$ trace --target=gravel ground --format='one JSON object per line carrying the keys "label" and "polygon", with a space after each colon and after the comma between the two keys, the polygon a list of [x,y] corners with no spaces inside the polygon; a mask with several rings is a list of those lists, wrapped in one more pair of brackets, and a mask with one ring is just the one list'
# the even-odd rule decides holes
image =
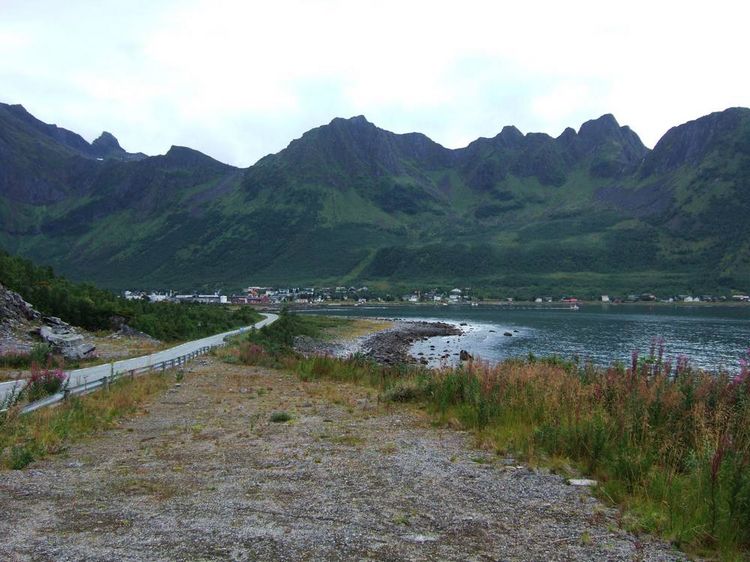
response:
{"label": "gravel ground", "polygon": [[[0,559],[7,560],[493,560],[684,560],[666,544],[619,530],[616,515],[593,499],[586,489],[566,485],[561,477],[530,470],[486,451],[473,449],[467,433],[430,426],[428,416],[414,408],[379,404],[372,390],[327,382],[300,382],[296,377],[267,369],[226,365],[214,359],[202,359],[191,364],[184,380],[150,405],[146,413],[70,448],[66,453],[34,464],[25,470],[0,473]],[[283,411],[293,415],[288,423],[271,423],[270,414]]]}

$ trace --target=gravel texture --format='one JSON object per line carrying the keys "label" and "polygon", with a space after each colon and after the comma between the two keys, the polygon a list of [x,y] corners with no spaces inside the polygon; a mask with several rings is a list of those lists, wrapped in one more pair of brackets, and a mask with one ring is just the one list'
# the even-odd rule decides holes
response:
{"label": "gravel texture", "polygon": [[[372,390],[327,382],[301,382],[292,375],[265,369],[222,364],[214,359],[201,359],[190,365],[184,380],[152,403],[144,414],[70,448],[66,453],[32,465],[23,471],[0,472],[0,559],[7,560],[443,560],[671,560],[686,559],[662,542],[625,533],[618,526],[616,514],[591,497],[589,489],[567,485],[561,477],[525,468],[513,460],[472,448],[469,435],[446,427],[431,427],[428,416],[415,408],[380,404]],[[270,422],[273,412],[288,412],[293,419],[285,423]]]}

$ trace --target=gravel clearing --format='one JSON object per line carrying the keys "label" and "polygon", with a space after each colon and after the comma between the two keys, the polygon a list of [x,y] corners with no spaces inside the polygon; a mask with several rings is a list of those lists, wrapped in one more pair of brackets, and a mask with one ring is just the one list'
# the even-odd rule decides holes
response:
{"label": "gravel clearing", "polygon": [[[431,426],[427,415],[415,408],[379,404],[373,390],[328,382],[301,382],[292,375],[261,368],[227,365],[210,358],[192,362],[182,383],[155,400],[143,415],[71,447],[66,453],[32,465],[26,470],[0,473],[0,560],[19,560],[463,560],[686,560],[664,543],[619,530],[615,513],[591,497],[588,488],[567,485],[562,477],[524,468],[515,462],[472,447],[468,433]],[[273,423],[270,419],[274,411],[292,414],[289,423]]]}

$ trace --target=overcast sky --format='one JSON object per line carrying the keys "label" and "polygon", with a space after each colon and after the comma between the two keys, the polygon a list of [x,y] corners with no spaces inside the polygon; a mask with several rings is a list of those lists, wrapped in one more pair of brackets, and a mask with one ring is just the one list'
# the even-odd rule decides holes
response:
{"label": "overcast sky", "polygon": [[464,146],[479,136],[495,136],[505,124],[514,124],[524,132],[541,131],[556,136],[565,128],[609,112],[634,129],[650,147],[669,127],[730,106],[750,106],[748,27],[750,10],[748,1],[618,2],[593,1],[513,2],[457,0],[447,1],[220,1],[153,1],[0,0],[0,102],[20,103],[40,119],[76,131],[91,142],[103,129],[113,133],[127,150],[159,155],[174,144],[190,146],[230,164],[248,166],[267,153],[276,152],[307,130],[339,117],[363,114],[380,127],[400,133],[418,131],[451,148]]}

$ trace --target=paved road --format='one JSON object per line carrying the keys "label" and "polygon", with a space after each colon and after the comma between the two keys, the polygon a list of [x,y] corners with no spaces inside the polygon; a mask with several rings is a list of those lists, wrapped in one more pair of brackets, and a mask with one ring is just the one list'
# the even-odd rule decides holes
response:
{"label": "paved road", "polygon": [[[208,346],[216,346],[222,344],[226,337],[242,333],[254,327],[260,328],[273,322],[279,317],[275,314],[266,313],[264,319],[252,326],[245,327],[185,343],[153,354],[75,370],[67,371],[71,387],[82,384],[96,381],[115,372],[121,372],[145,367],[182,356]],[[14,381],[0,383],[0,406],[5,397],[18,383]]]}

